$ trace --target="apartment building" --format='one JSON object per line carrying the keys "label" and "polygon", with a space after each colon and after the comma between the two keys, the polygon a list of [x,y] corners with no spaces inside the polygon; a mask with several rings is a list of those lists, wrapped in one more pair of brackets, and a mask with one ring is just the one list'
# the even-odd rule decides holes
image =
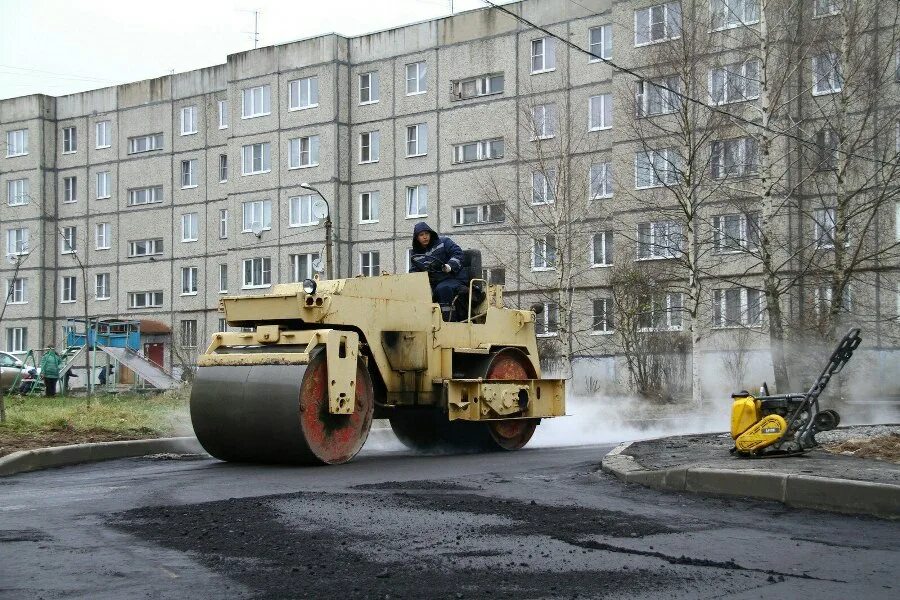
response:
{"label": "apartment building", "polygon": [[[92,317],[117,317],[161,323],[173,329],[166,366],[176,361],[172,348],[194,351],[225,326],[216,308],[222,295],[264,293],[277,283],[299,281],[312,274],[324,251],[324,228],[311,209],[318,192],[328,201],[334,224],[334,264],[338,277],[406,271],[413,224],[422,219],[463,246],[482,250],[486,278],[505,285],[507,302],[517,305],[545,304],[538,329],[543,337],[556,338],[560,307],[545,291],[558,285],[557,261],[564,248],[573,261],[572,348],[589,369],[620,380],[609,278],[610,267],[621,261],[668,261],[676,251],[667,244],[683,232],[659,211],[667,180],[664,135],[653,145],[633,123],[662,113],[670,99],[657,79],[615,70],[605,58],[630,71],[659,71],[666,42],[679,37],[681,4],[658,0],[529,0],[504,6],[525,20],[487,8],[354,38],[332,34],[230,55],[224,65],[62,97],[30,96],[0,101],[0,191],[7,193],[0,212],[7,257],[0,269],[9,293],[2,324],[4,349],[13,352],[60,342],[61,324],[88,311]],[[705,347],[712,357],[733,326],[756,328],[754,369],[764,377],[767,371],[758,275],[736,256],[711,268],[709,277],[731,283],[711,286],[700,313]],[[872,269],[864,291],[876,314],[878,361],[892,360],[897,343],[898,263],[889,262]],[[707,12],[710,36],[758,23],[756,0],[710,1],[684,4]],[[710,210],[709,221],[717,224],[719,250],[738,251],[752,233],[756,211]],[[709,62],[710,93],[754,95],[736,84],[727,56],[739,56],[741,42],[720,41]],[[687,325],[682,291],[662,294],[647,327],[677,330]],[[750,144],[716,137],[715,170],[750,164]],[[900,233],[893,206],[882,222],[889,236]],[[809,10],[826,17],[831,4],[809,0]],[[753,66],[742,63],[738,74],[749,82]],[[811,63],[808,73],[828,71]]]}

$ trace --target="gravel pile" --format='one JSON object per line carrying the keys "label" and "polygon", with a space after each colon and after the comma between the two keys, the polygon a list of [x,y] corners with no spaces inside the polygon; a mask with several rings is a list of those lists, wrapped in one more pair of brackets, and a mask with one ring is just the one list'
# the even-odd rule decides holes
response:
{"label": "gravel pile", "polygon": [[900,435],[900,424],[886,424],[884,425],[870,425],[839,427],[835,430],[817,433],[815,439],[822,445],[838,444],[844,442],[854,440],[865,440],[888,436],[892,434]]}

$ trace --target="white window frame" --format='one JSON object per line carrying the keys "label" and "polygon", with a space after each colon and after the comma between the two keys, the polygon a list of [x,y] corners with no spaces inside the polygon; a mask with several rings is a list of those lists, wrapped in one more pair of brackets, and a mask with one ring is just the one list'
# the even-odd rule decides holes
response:
{"label": "white window frame", "polygon": [[227,208],[223,209],[219,209],[219,239],[227,239],[228,237],[229,220],[228,217],[228,209]]}
{"label": "white window frame", "polygon": [[[819,96],[828,95],[841,92],[843,85],[843,80],[840,70],[840,62],[838,53],[834,52],[828,52],[812,57],[812,96]],[[818,73],[823,72],[819,65],[823,60],[827,61],[829,69],[826,78],[820,78]],[[827,84],[827,87],[819,87],[824,80]]]}
{"label": "white window frame", "polygon": [[[249,176],[271,172],[271,142],[260,142],[242,146],[241,155],[241,172],[242,176]],[[255,168],[259,162],[259,169]],[[250,170],[246,170],[249,165]]]}
{"label": "white window frame", "polygon": [[318,225],[319,221],[314,217],[313,208],[315,198],[315,194],[304,194],[288,198],[289,212],[289,227],[305,227]]}
{"label": "white window frame", "polygon": [[291,279],[292,284],[301,282],[305,279],[312,278],[316,272],[313,265],[320,257],[320,253],[300,253],[289,255],[289,260]]}
{"label": "white window frame", "polygon": [[146,187],[128,189],[128,206],[137,206],[162,202],[163,186],[148,186]]}
{"label": "white window frame", "polygon": [[[755,24],[759,22],[759,0],[710,0],[709,10],[710,14],[710,31],[721,31]],[[739,7],[735,6],[739,1]]]}
{"label": "white window frame", "polygon": [[551,235],[547,235],[542,237],[532,238],[531,255],[531,269],[533,272],[544,271],[551,271],[556,270],[556,266],[558,253],[555,236]]}
{"label": "white window frame", "polygon": [[[635,115],[639,118],[646,118],[675,113],[681,105],[681,81],[676,75],[652,80],[640,80],[635,83]],[[658,106],[660,110],[651,110]],[[653,103],[658,100],[658,104]]]}
{"label": "white window frame", "polygon": [[[503,203],[484,203],[486,204],[466,205],[452,207],[454,216],[453,221],[453,226],[468,226],[500,223],[505,221],[505,207]],[[474,219],[467,219],[468,215],[474,215]]]}
{"label": "white window frame", "polygon": [[228,180],[228,172],[229,168],[228,161],[228,154],[220,154],[219,157],[218,173],[219,175],[219,183],[226,183]]}
{"label": "white window frame", "polygon": [[[372,131],[359,133],[359,164],[366,164],[379,162],[380,158],[380,131],[376,130]],[[366,158],[366,151],[368,151],[368,158]]]}
{"label": "white window frame", "polygon": [[368,277],[373,277],[379,275],[381,269],[380,260],[380,251],[361,251],[359,254],[359,274]]}
{"label": "white window frame", "polygon": [[67,126],[62,129],[63,136],[63,147],[62,154],[73,154],[77,152],[77,128],[74,126]]}
{"label": "white window frame", "polygon": [[[670,331],[682,331],[684,324],[684,294],[681,292],[669,292],[662,295],[649,298],[650,308],[649,314],[650,322],[650,327],[639,327],[639,332]],[[655,316],[659,313],[664,313],[665,317],[664,322],[661,326],[657,326]],[[677,304],[674,301],[676,297],[680,300]],[[665,306],[661,306],[664,302]]]}
{"label": "white window frame", "polygon": [[[380,79],[378,70],[359,74],[359,105],[365,105],[378,103],[380,99]],[[368,98],[363,101],[363,90],[367,90],[368,94]],[[366,81],[366,85],[364,85],[363,81]]]}
{"label": "white window frame", "polygon": [[534,106],[532,110],[532,124],[531,141],[551,139],[555,137],[558,131],[557,112],[557,107],[556,103],[549,103],[547,104]]}
{"label": "white window frame", "polygon": [[[132,240],[128,242],[128,258],[135,258],[162,255],[164,248],[164,243],[162,238],[147,238],[149,239]],[[143,246],[143,252],[138,252],[142,244]]]}
{"label": "white window frame", "polygon": [[296,169],[314,167],[319,165],[319,135],[311,135],[290,139],[289,141],[288,158],[289,156],[288,169]]}
{"label": "white window frame", "polygon": [[77,176],[73,175],[74,176],[67,176],[63,178],[63,203],[76,203],[78,199],[77,196]]}
{"label": "white window frame", "polygon": [[427,123],[419,123],[406,126],[406,158],[426,156],[428,145],[428,132]]}
{"label": "white window frame", "polygon": [[6,297],[8,300],[8,304],[27,304],[27,278],[17,277],[15,278],[6,278]]}
{"label": "white window frame", "polygon": [[814,230],[814,241],[816,249],[833,249],[835,245],[836,225],[836,209],[833,207],[821,207],[814,210],[813,214]]}
{"label": "white window frame", "polygon": [[181,189],[190,189],[198,187],[197,180],[197,170],[198,160],[196,159],[181,160]]}
{"label": "white window frame", "polygon": [[218,291],[220,294],[229,292],[228,291],[229,284],[228,279],[228,265],[225,263],[219,263],[219,278]]}
{"label": "white window frame", "polygon": [[[683,248],[685,243],[683,229],[679,222],[663,220],[659,221],[640,222],[637,227],[637,235],[635,239],[637,249],[635,261],[678,258],[684,252]],[[646,246],[646,252],[642,251],[643,242],[641,235],[642,226],[648,226],[648,240]],[[676,235],[678,244],[672,244],[672,239]],[[658,239],[661,235],[664,239],[664,243],[660,243]]]}
{"label": "white window frame", "polygon": [[[713,291],[712,310],[712,328],[717,329],[727,329],[747,327],[760,327],[762,323],[762,305],[763,295],[760,290],[743,287],[719,288]],[[737,300],[738,320],[733,322],[728,317],[729,299],[734,297],[733,292],[737,292]],[[756,297],[756,307],[752,306],[752,296]]]}
{"label": "white window frame", "polygon": [[100,171],[96,173],[96,199],[107,199],[111,198],[111,171]]}
{"label": "white window frame", "polygon": [[428,185],[420,185],[406,186],[406,219],[427,217],[428,207]]}
{"label": "white window frame", "polygon": [[30,234],[27,227],[7,229],[7,255],[23,256],[30,252],[29,243]]}
{"label": "white window frame", "polygon": [[[319,106],[319,83],[317,74],[288,82],[288,110],[293,111],[311,109]],[[304,104],[300,103],[305,93],[307,102]]]}
{"label": "white window frame", "polygon": [[[272,282],[271,267],[271,257],[255,257],[242,260],[243,283],[242,289],[258,289],[270,287]],[[248,282],[248,264],[250,268],[249,273],[250,277]]]}
{"label": "white window frame", "polygon": [[7,200],[8,206],[21,206],[29,204],[30,183],[28,178],[20,178],[8,180],[7,185]]}
{"label": "white window frame", "polygon": [[[592,299],[592,322],[591,335],[610,335],[615,333],[613,299],[608,297],[601,297]],[[602,314],[598,314],[598,302],[603,304]]]}
{"label": "white window frame", "polygon": [[533,75],[555,71],[556,69],[556,40],[552,37],[548,36],[531,40],[531,58],[530,73]]}
{"label": "white window frame", "polygon": [[60,254],[74,254],[77,250],[77,226],[66,226],[62,228],[60,244]]}
{"label": "white window frame", "polygon": [[95,300],[100,301],[111,300],[111,280],[110,273],[106,272],[107,273],[99,273],[95,274]]}
{"label": "white window frame", "polygon": [[[159,290],[152,291],[148,291],[128,292],[128,309],[134,309],[157,308],[162,308],[163,304],[163,291]],[[142,302],[139,306],[137,300],[142,297]]]}
{"label": "white window frame", "polygon": [[359,223],[364,224],[375,223],[379,222],[380,191],[366,191],[359,194]]}
{"label": "white window frame", "polygon": [[[242,233],[252,232],[254,223],[259,223],[264,231],[271,230],[271,200],[266,199],[262,200],[258,200],[242,202]],[[249,211],[250,221],[247,220],[249,207]]]}
{"label": "white window frame", "polygon": [[[634,14],[634,47],[641,47],[677,39],[681,38],[682,23],[681,18],[682,16],[679,2],[669,2],[635,9]],[[662,8],[663,12],[662,27],[663,25],[663,37],[653,38],[653,23],[652,19],[653,9]],[[639,14],[646,12],[646,21],[647,41],[639,41],[639,34],[641,25],[639,22],[640,18]],[[678,22],[674,23],[670,12],[678,15]]]}
{"label": "white window frame", "polygon": [[198,293],[199,268],[195,266],[181,267],[181,277],[182,287],[181,296],[196,296]]}
{"label": "white window frame", "polygon": [[[760,212],[750,213],[734,213],[715,215],[712,220],[713,230],[713,250],[715,254],[732,254],[745,252],[757,246]],[[728,220],[734,221],[736,219],[738,223],[738,238],[731,236],[727,233]]]}
{"label": "white window frame", "polygon": [[602,163],[592,163],[589,168],[589,195],[591,200],[596,200],[612,198],[614,193],[614,188],[612,168],[612,162],[604,162]]}
{"label": "white window frame", "polygon": [[589,96],[588,109],[588,127],[589,131],[598,131],[612,128],[613,100],[611,93]]}
{"label": "white window frame", "polygon": [[60,281],[60,303],[73,303],[77,301],[77,280],[76,276],[61,276]]}
{"label": "white window frame", "polygon": [[[679,177],[679,157],[675,148],[665,148],[656,150],[638,151],[635,155],[635,190],[663,187],[677,184]],[[649,184],[641,182],[639,178],[642,166],[641,161],[646,159],[653,179]]]}
{"label": "white window frame", "polygon": [[227,129],[229,126],[228,100],[217,100],[218,116],[218,130]]}
{"label": "white window frame", "polygon": [[6,157],[9,158],[13,157],[24,156],[29,153],[28,146],[28,129],[19,129],[7,131],[7,138]]}
{"label": "white window frame", "polygon": [[[716,105],[725,105],[753,100],[757,100],[760,96],[760,72],[761,64],[759,59],[751,58],[746,60],[710,68],[708,76],[708,90],[710,103]],[[717,98],[717,92],[714,88],[718,78],[722,81],[722,98]]]}
{"label": "white window frame", "polygon": [[95,223],[95,249],[99,251],[102,250],[107,250],[111,249],[111,227],[110,223]]}
{"label": "white window frame", "polygon": [[181,241],[184,242],[195,242],[199,240],[199,213],[195,212],[182,214],[181,223],[182,232]]}
{"label": "white window frame", "polygon": [[[453,155],[452,164],[458,164],[468,163],[486,160],[495,160],[504,158],[505,150],[505,143],[504,138],[495,138],[491,139],[459,144],[453,146]],[[466,149],[474,149],[475,154],[475,158],[466,158]]]}
{"label": "white window frame", "polygon": [[427,61],[419,61],[406,64],[405,68],[406,80],[406,96],[411,96],[423,94],[427,93]]}
{"label": "white window frame", "polygon": [[247,119],[266,116],[271,114],[271,86],[267,84],[242,89],[241,98],[242,102],[241,119]]}
{"label": "white window frame", "polygon": [[131,137],[128,140],[128,154],[138,154],[155,151],[163,149],[163,133],[155,133]]}
{"label": "white window frame", "polygon": [[532,172],[532,205],[541,205],[554,204],[556,198],[557,170],[554,168],[543,171],[536,170]]}
{"label": "white window frame", "polygon": [[[614,235],[612,230],[607,230],[594,233],[591,237],[590,256],[591,268],[606,267],[612,266],[615,255],[614,252]],[[599,242],[600,252],[601,256],[597,257],[598,240]]]}
{"label": "white window frame", "polygon": [[[710,143],[710,165],[712,178],[720,180],[728,178],[744,177],[758,173],[759,164],[759,154],[757,140],[751,136],[744,137],[715,140]],[[728,164],[729,157],[737,158],[737,163]]]}
{"label": "white window frame", "polygon": [[470,77],[451,82],[451,101],[470,99],[492,95],[502,94],[505,89],[505,76],[502,72],[493,74],[483,75],[476,77]]}
{"label": "white window frame", "polygon": [[182,136],[198,134],[197,117],[197,106],[193,105],[191,106],[182,107],[180,113],[180,135]]}
{"label": "white window frame", "polygon": [[111,147],[111,120],[105,120],[95,123],[95,149],[103,149]]}
{"label": "white window frame", "polygon": [[559,318],[559,307],[558,303],[550,302],[546,302],[541,304],[543,305],[543,309],[540,314],[535,314],[535,336],[543,338],[554,337],[558,336]]}
{"label": "white window frame", "polygon": [[813,0],[813,18],[821,18],[840,14],[841,10],[840,3],[836,0]]}
{"label": "white window frame", "polygon": [[[606,24],[590,28],[588,38],[590,53],[594,56],[589,56],[589,63],[597,63],[612,59],[612,51],[613,37],[611,24]],[[599,39],[595,41],[593,36],[596,31]],[[601,58],[594,58],[598,56]]]}
{"label": "white window frame", "polygon": [[14,354],[21,354],[27,351],[27,327],[11,327],[6,329],[7,336],[6,341],[7,352]]}

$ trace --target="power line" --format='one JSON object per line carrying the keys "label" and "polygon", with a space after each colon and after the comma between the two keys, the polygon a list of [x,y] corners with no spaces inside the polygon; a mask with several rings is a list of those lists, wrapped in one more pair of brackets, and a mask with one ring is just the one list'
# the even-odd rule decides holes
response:
{"label": "power line", "polygon": [[[784,131],[780,131],[738,115],[733,114],[717,106],[712,106],[703,101],[692,97],[678,90],[670,88],[663,84],[652,84],[688,102],[696,104],[710,111],[718,113],[734,120],[772,134],[789,138],[811,147],[818,149],[819,145],[814,142],[797,135]],[[580,52],[609,65],[615,70],[632,76],[640,80],[645,80],[645,76],[631,69],[622,66],[611,60],[593,53],[531,21],[489,0],[481,0],[486,4],[495,9],[505,13],[520,22],[547,35]],[[840,148],[830,148],[834,152],[880,165],[892,167],[896,167],[897,163],[877,159],[841,150]],[[600,16],[573,0],[568,0],[588,11],[591,15]]]}

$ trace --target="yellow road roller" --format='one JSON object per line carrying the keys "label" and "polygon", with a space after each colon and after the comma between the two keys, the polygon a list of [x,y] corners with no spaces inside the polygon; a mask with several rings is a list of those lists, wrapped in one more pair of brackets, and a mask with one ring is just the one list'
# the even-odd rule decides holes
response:
{"label": "yellow road roller", "polygon": [[189,404],[196,437],[211,456],[227,461],[305,464],[338,464],[350,461],[366,441],[373,418],[386,418],[400,441],[413,449],[516,450],[527,444],[541,419],[565,414],[565,381],[542,378],[536,344],[534,312],[503,307],[503,289],[474,278],[456,299],[458,319],[448,323],[432,297],[427,272],[275,285],[271,294],[224,297],[219,304],[229,326],[241,330],[215,333],[206,352],[200,358]]}

